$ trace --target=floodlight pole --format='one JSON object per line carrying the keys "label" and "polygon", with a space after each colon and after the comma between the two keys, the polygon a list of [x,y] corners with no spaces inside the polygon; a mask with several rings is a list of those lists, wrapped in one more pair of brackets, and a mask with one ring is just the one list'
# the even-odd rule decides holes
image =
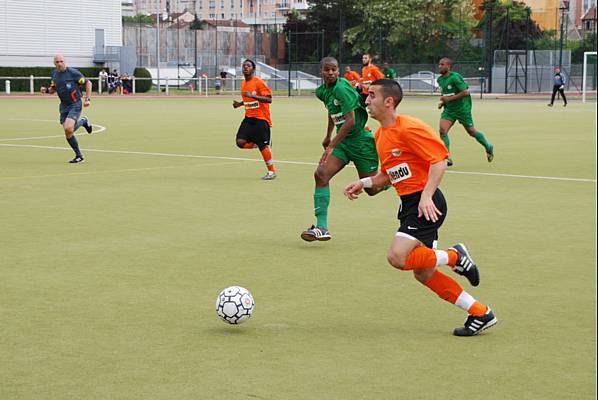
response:
{"label": "floodlight pole", "polygon": [[157,20],[157,36],[156,47],[157,53],[156,57],[157,65],[157,90],[159,94],[161,90],[160,81],[160,11],[159,6],[158,4],[157,14],[156,12]]}
{"label": "floodlight pole", "polygon": [[559,57],[559,68],[562,68],[562,55],[563,51],[564,33],[564,29],[565,23],[564,25],[566,11],[567,13],[569,9],[569,1],[562,1],[560,8],[558,9],[561,11],[560,26],[560,34]]}

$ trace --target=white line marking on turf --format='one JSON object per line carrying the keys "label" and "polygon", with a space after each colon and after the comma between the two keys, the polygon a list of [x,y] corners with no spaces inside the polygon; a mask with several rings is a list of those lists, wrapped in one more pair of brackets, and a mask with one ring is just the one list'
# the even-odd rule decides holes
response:
{"label": "white line marking on turf", "polygon": [[[91,149],[83,149],[81,151],[116,154],[125,154],[151,156],[167,157],[186,158],[214,159],[219,160],[240,161],[263,162],[263,159],[258,159],[239,157],[213,156],[185,154],[150,152],[115,150]],[[449,174],[477,175],[484,176],[504,177],[526,179],[566,181],[596,183],[596,179],[559,177],[524,175],[479,172],[457,171],[445,171]],[[49,146],[0,143],[0,147],[32,148],[58,150],[72,150],[66,147]],[[285,164],[304,165],[315,166],[319,164],[312,162],[281,160],[274,159],[274,163]]]}
{"label": "white line marking on turf", "polygon": [[[89,171],[77,172],[58,174],[38,175],[18,176],[0,177],[0,180],[10,180],[29,179],[53,177],[84,175],[113,174],[112,173],[140,172],[169,169],[181,168],[181,166],[163,166],[159,167],[136,168],[126,169],[111,170],[95,171]],[[236,161],[235,162],[223,163],[220,162],[216,163],[204,163],[191,165],[191,167],[200,167],[219,166],[230,164],[237,164],[240,162]]]}
{"label": "white line marking on turf", "polygon": [[[55,138],[59,138],[64,137],[64,133],[60,135],[41,136],[31,137],[27,137],[5,138],[0,138],[0,142],[7,141],[16,141],[33,140],[38,139]],[[94,129],[91,135],[101,133],[107,130],[107,128],[101,125],[96,124],[92,124]],[[83,133],[76,133],[75,136],[80,136],[89,135],[89,134],[81,132]]]}

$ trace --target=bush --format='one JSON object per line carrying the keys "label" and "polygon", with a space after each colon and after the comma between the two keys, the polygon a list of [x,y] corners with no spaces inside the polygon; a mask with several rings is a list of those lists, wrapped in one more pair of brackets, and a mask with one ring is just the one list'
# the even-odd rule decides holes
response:
{"label": "bush", "polygon": [[[135,85],[136,92],[140,93],[144,93],[150,91],[152,86],[152,79],[144,79],[142,80],[136,80]],[[151,78],[151,74],[147,69],[143,68],[135,68],[134,73],[135,78]]]}
{"label": "bush", "polygon": [[[0,67],[0,77],[24,77],[28,78],[31,74],[36,78],[34,81],[34,91],[39,92],[41,86],[49,86],[51,73],[55,69],[52,67]],[[11,91],[19,91],[28,92],[30,88],[30,83],[28,79],[20,79],[16,80],[11,80]],[[97,78],[101,69],[100,67],[92,67],[90,68],[76,68],[85,76],[91,78]],[[92,86],[94,91],[97,91],[97,80],[92,80]],[[38,79],[44,77],[48,79]]]}

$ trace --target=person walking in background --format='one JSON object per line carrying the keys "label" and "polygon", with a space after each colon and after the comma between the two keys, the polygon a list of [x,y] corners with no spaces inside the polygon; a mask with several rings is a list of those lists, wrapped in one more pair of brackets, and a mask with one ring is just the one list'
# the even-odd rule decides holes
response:
{"label": "person walking in background", "polygon": [[361,78],[359,74],[355,71],[352,70],[350,66],[346,66],[345,68],[345,72],[343,76],[346,80],[350,82],[353,87],[356,88],[360,85],[359,84]]}
{"label": "person walking in background", "polygon": [[391,68],[388,62],[384,62],[383,65],[383,67],[381,71],[386,79],[390,79],[394,80],[397,78],[397,74],[395,70]]}
{"label": "person walking in background", "polygon": [[373,58],[371,54],[365,53],[362,57],[362,66],[361,89],[362,89],[361,94],[363,101],[367,98],[369,85],[375,80],[379,79],[384,78],[384,74],[380,70],[373,62]]}
{"label": "person walking in background", "polygon": [[555,71],[553,78],[553,89],[550,104],[549,102],[548,106],[552,107],[554,103],[555,97],[558,92],[562,98],[564,103],[563,107],[567,107],[567,100],[564,92],[564,88],[566,83],[566,77],[561,72],[559,67],[556,67],[554,71]]}

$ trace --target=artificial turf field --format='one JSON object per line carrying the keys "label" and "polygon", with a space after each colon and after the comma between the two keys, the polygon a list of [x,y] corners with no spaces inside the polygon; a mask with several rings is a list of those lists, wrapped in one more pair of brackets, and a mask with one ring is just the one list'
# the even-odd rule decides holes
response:
{"label": "artificial turf field", "polygon": [[[305,243],[298,234],[312,223],[313,173],[327,122],[324,109],[315,98],[276,98],[272,106],[274,155],[280,177],[268,183],[258,179],[266,171],[257,150],[239,150],[233,142],[243,111],[231,109],[231,98],[96,98],[87,112],[92,122],[107,128],[102,134],[78,136],[87,162],[79,166],[66,163],[73,155],[58,124],[57,98],[0,99],[0,208],[1,212],[0,313],[0,399],[591,399],[596,398],[596,103],[546,107],[546,101],[474,100],[474,121],[495,146],[495,161],[487,164],[483,149],[457,125],[451,132],[454,164],[441,185],[450,206],[438,245],[445,248],[460,241],[466,243],[481,271],[481,285],[472,289],[462,277],[456,278],[470,294],[492,307],[500,323],[473,339],[452,337],[452,329],[462,324],[466,315],[415,281],[411,273],[395,270],[386,263],[386,252],[397,227],[398,199],[393,191],[351,202],[343,198],[341,189],[357,175],[350,167],[333,179],[330,217],[331,242]],[[237,284],[250,289],[257,303],[251,320],[234,327],[219,321],[213,306],[220,289]],[[407,97],[398,110],[419,117],[436,128],[439,116],[435,99]]]}

